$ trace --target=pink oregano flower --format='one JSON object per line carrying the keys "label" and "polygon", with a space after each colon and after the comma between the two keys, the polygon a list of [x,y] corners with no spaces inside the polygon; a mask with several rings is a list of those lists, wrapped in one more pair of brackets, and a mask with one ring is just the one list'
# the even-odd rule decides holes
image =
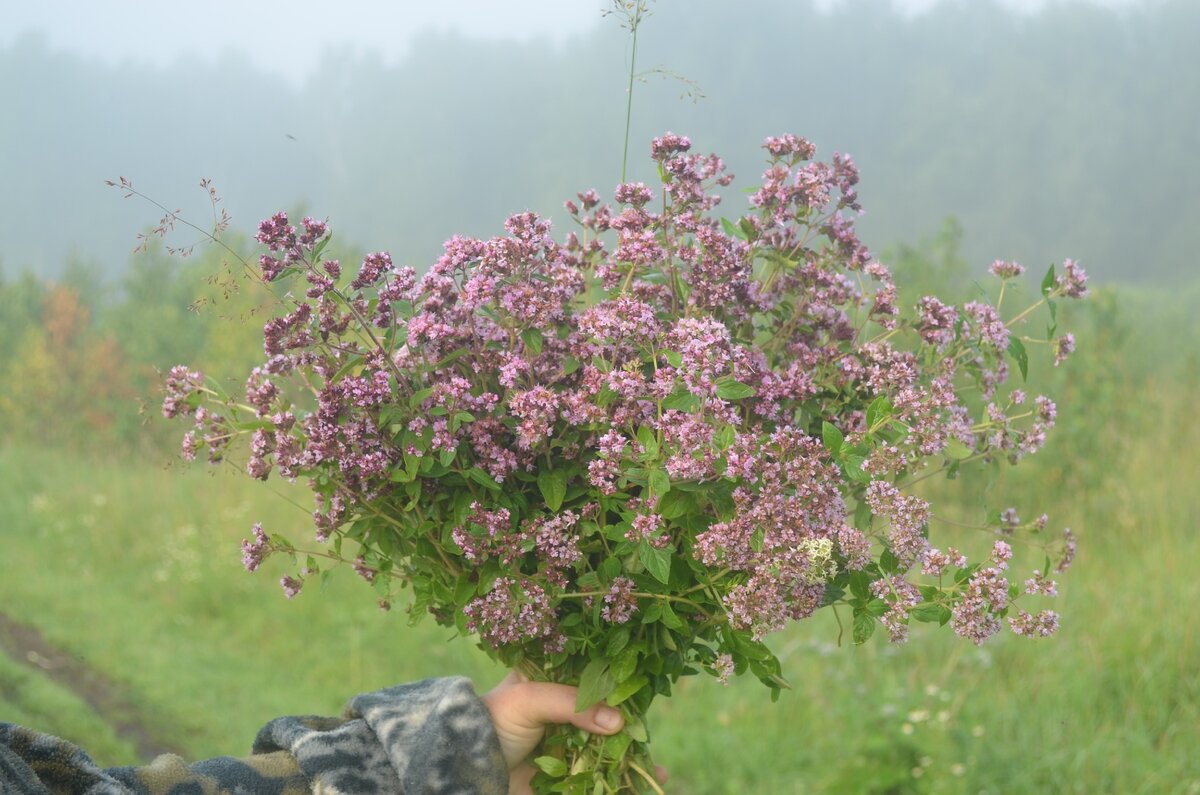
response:
{"label": "pink oregano flower", "polygon": [[[377,251],[352,268],[324,254],[332,233],[327,222],[276,214],[259,225],[259,273],[265,282],[302,278],[264,329],[264,362],[249,375],[243,395],[227,399],[191,368],[175,367],[165,381],[164,415],[189,418],[184,457],[206,450],[214,462],[244,448],[251,477],[305,479],[315,494],[314,549],[306,553],[255,527],[242,558],[252,572],[273,552],[308,556],[303,567],[280,582],[294,598],[322,559],[344,562],[368,582],[383,605],[407,585],[414,620],[426,615],[475,638],[490,655],[533,676],[578,684],[587,703],[609,697],[639,715],[682,674],[702,670],[722,681],[747,671],[777,690],[782,670],[763,637],[826,606],[839,606],[857,644],[882,626],[893,643],[908,640],[913,622],[947,625],[970,642],[981,643],[1005,626],[1025,638],[1049,635],[1059,626],[1055,611],[1017,606],[1058,593],[1046,564],[1010,584],[1024,543],[1047,548],[1062,573],[1076,555],[1074,535],[1042,539],[1047,517],[1022,523],[1015,508],[996,515],[983,529],[1002,535],[974,564],[957,547],[972,543],[910,487],[919,480],[983,461],[1019,462],[1042,447],[1059,411],[1052,399],[1004,385],[1018,369],[1024,378],[1035,342],[1017,322],[1030,315],[976,295],[965,304],[929,295],[906,307],[888,269],[856,236],[858,169],[845,154],[821,163],[811,142],[790,134],[765,139],[766,168],[746,207],[715,215],[731,177],[719,157],[694,153],[690,139],[668,132],[649,147],[662,184],[622,183],[611,207],[591,190],[566,203],[575,230],[558,239],[547,220],[527,212],[508,218],[502,235],[486,240],[454,236],[422,277]],[[1084,270],[1070,260],[1044,277],[1041,298],[1052,318],[1055,301],[1087,295]],[[1076,349],[1072,333],[1043,341],[1057,365]],[[1016,262],[992,262],[998,292],[1025,272]]]}

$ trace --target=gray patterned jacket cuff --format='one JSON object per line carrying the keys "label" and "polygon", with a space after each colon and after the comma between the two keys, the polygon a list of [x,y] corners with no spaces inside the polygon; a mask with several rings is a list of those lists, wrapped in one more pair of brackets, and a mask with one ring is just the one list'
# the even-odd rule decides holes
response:
{"label": "gray patterned jacket cuff", "polygon": [[221,757],[188,765],[177,756],[164,755],[141,767],[101,768],[80,748],[67,741],[12,724],[0,723],[0,794],[43,795],[62,793],[94,795],[179,795],[202,792],[212,795],[298,795],[302,793],[341,795],[503,795],[508,789],[508,773],[490,715],[465,677],[422,680],[353,698],[342,717],[289,717],[273,720],[258,733],[251,757]]}
{"label": "gray patterned jacket cuff", "polygon": [[487,709],[476,695],[470,680],[460,676],[424,680],[358,696],[351,701],[341,719],[280,718],[263,727],[255,742],[254,753],[289,750],[317,792],[320,784],[332,793],[402,793],[406,795],[502,795],[508,791],[507,767]]}

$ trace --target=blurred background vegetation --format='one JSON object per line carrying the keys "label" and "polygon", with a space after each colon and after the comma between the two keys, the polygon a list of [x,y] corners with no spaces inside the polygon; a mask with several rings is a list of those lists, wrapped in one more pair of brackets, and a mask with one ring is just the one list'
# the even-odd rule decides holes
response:
{"label": "blurred background vegetation", "polygon": [[[1080,536],[1080,558],[1060,584],[1063,631],[1047,642],[1003,636],[978,649],[943,632],[915,632],[908,646],[837,647],[833,618],[823,614],[771,639],[795,688],[773,706],[755,683],[686,682],[654,711],[654,746],[678,793],[1200,793],[1200,622],[1196,621],[1200,455],[1194,396],[1200,388],[1200,284],[1194,271],[1200,215],[1200,65],[1191,39],[1200,27],[1200,4],[1169,0],[1113,11],[1078,1],[1019,16],[989,2],[946,4],[912,18],[877,0],[844,3],[824,13],[803,2],[767,0],[745,4],[659,2],[642,33],[638,60],[688,76],[705,98],[681,101],[686,84],[653,76],[636,88],[631,177],[650,180],[641,153],[650,137],[670,128],[727,157],[744,187],[762,170],[755,148],[764,135],[791,131],[855,156],[863,172],[864,235],[900,283],[905,303],[931,292],[962,301],[993,290],[985,266],[994,258],[1019,259],[1040,275],[1048,262],[1074,255],[1094,275],[1092,298],[1064,307],[1063,328],[1076,332],[1079,350],[1062,368],[1034,367],[1029,378],[1062,407],[1046,449],[1021,466],[930,485],[939,537],[978,551],[990,542],[982,533],[954,527],[1010,505]],[[242,61],[159,70],[98,66],[25,38],[1,53],[0,175],[11,191],[0,225],[0,616],[38,630],[48,643],[104,678],[82,684],[70,665],[20,643],[0,624],[0,716],[85,742],[103,764],[131,763],[151,747],[195,756],[244,753],[259,725],[278,714],[337,711],[349,694],[415,677],[464,672],[485,685],[501,674],[468,644],[427,623],[410,630],[401,611],[379,613],[369,590],[348,572],[288,603],[275,582],[289,564],[275,560],[253,577],[241,570],[238,542],[254,522],[307,539],[307,497],[274,478],[266,488],[231,470],[176,464],[180,427],[160,419],[156,386],[164,369],[182,361],[237,384],[261,356],[261,326],[275,299],[226,252],[202,245],[186,260],[155,247],[129,257],[133,235],[158,215],[99,186],[121,171],[174,208],[200,176],[214,176],[236,218],[225,243],[252,258],[246,236],[260,217],[296,203],[332,220],[345,263],[379,247],[421,270],[451,233],[494,235],[508,213],[528,208],[551,214],[578,188],[610,189],[620,179],[624,33],[608,24],[562,45],[483,43],[448,34],[426,35],[398,65],[330,53],[318,73],[299,87],[268,79]],[[744,200],[735,191],[722,209],[735,216]]]}

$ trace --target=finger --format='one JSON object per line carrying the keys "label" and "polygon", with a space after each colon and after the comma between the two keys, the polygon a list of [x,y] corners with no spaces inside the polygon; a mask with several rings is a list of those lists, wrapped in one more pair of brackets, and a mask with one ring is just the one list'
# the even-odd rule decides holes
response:
{"label": "finger", "polygon": [[655,777],[659,784],[666,784],[669,778],[669,774],[666,768],[661,765],[655,765]]}
{"label": "finger", "polygon": [[527,763],[522,763],[510,772],[509,789],[509,795],[533,795],[532,788],[530,782],[536,772],[534,768]]}

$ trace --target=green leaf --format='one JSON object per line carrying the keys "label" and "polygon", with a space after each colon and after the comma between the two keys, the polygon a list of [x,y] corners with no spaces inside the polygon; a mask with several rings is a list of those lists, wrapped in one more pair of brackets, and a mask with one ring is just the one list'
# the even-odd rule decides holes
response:
{"label": "green leaf", "polygon": [[752,387],[746,384],[734,380],[730,377],[725,377],[717,380],[717,394],[721,399],[728,400],[738,400],[751,397],[756,394],[756,390]]}
{"label": "green leaf", "polygon": [[636,648],[627,648],[613,658],[610,669],[613,679],[618,684],[625,681],[636,672],[639,653]]}
{"label": "green leaf", "polygon": [[660,498],[665,495],[670,491],[671,485],[669,477],[665,471],[660,469],[656,469],[649,472],[647,478],[648,487],[653,495]]}
{"label": "green leaf", "polygon": [[560,778],[565,777],[568,771],[568,767],[565,761],[551,756],[541,756],[533,759],[533,764],[541,771],[554,778]]}
{"label": "green leaf", "polygon": [[435,371],[444,369],[450,364],[472,352],[467,348],[463,347],[455,350],[448,354],[435,364],[432,369]]}
{"label": "green leaf", "polygon": [[869,574],[863,571],[852,571],[849,575],[849,585],[851,593],[856,597],[858,602],[867,603],[872,597],[870,590],[871,578]]}
{"label": "green leaf", "polygon": [[876,619],[868,613],[864,611],[856,614],[854,618],[853,631],[853,641],[856,645],[860,645],[866,642],[874,632],[876,628]]}
{"label": "green leaf", "polygon": [[748,632],[732,632],[731,639],[735,651],[750,660],[755,661],[766,661],[773,657],[772,653],[763,643],[753,640]]}
{"label": "green leaf", "polygon": [[942,615],[949,612],[949,608],[944,605],[936,603],[924,603],[916,606],[910,611],[909,615],[918,622],[931,623],[937,622],[942,623]]}
{"label": "green leaf", "polygon": [[610,405],[617,399],[618,395],[615,391],[610,388],[606,383],[597,394],[595,400],[597,405],[602,408],[606,408]]}
{"label": "green leaf", "polygon": [[669,602],[663,602],[662,609],[662,614],[660,620],[663,625],[669,628],[678,630],[684,628],[684,623],[674,611]]}
{"label": "green leaf", "polygon": [[584,669],[581,675],[577,695],[575,711],[581,712],[607,697],[612,691],[616,684],[610,672],[609,663],[606,659],[592,659]]}
{"label": "green leaf", "polygon": [[960,440],[952,437],[948,441],[945,449],[947,454],[953,459],[961,461],[973,455],[974,451]]}
{"label": "green leaf", "polygon": [[879,560],[879,566],[882,571],[889,574],[898,574],[902,568],[899,560],[890,549],[885,549],[881,554]]}
{"label": "green leaf", "polygon": [[752,532],[749,543],[753,552],[758,553],[762,552],[764,546],[765,536],[765,531],[761,526],[757,526]]}
{"label": "green leaf", "polygon": [[541,330],[534,328],[529,328],[521,333],[521,337],[525,344],[526,349],[536,356],[542,352],[544,339]]}
{"label": "green leaf", "polygon": [[[660,623],[660,636],[659,641],[663,647],[672,652],[678,651],[678,646],[675,641],[675,639],[671,632],[664,623]],[[664,616],[667,610],[666,604],[664,606]],[[668,659],[679,660],[673,657]]]}
{"label": "green leaf", "polygon": [[644,540],[639,544],[639,557],[646,569],[655,579],[664,584],[668,582],[671,566],[672,552],[670,547],[660,549],[653,546],[648,542]]}
{"label": "green leaf", "polygon": [[919,585],[917,588],[924,601],[931,602],[936,601],[940,597],[941,591],[939,587],[932,585]]}
{"label": "green leaf", "polygon": [[623,702],[646,686],[649,682],[648,677],[642,674],[639,674],[628,678],[617,685],[607,698],[607,703],[611,706],[615,706]]}
{"label": "green leaf", "polygon": [[882,599],[876,598],[868,602],[866,606],[866,611],[870,614],[877,617],[881,616],[888,611],[888,603]]}
{"label": "green leaf", "polygon": [[420,407],[422,403],[432,395],[434,390],[430,387],[415,392],[409,399],[409,407],[415,409]]}
{"label": "green leaf", "polygon": [[[603,746],[603,754],[610,759],[621,759],[629,747],[632,742],[632,737],[627,733],[623,731],[605,738]],[[613,700],[617,695],[618,691],[628,686],[628,683],[617,688],[619,689],[609,696],[609,704],[613,706]],[[627,694],[624,698],[628,698]]]}
{"label": "green leaf", "polygon": [[444,467],[449,467],[455,460],[457,453],[457,449],[443,450],[439,456],[439,463]]}
{"label": "green leaf", "polygon": [[873,519],[873,515],[868,504],[864,500],[859,502],[856,506],[854,514],[854,527],[859,530],[865,533],[870,531],[871,526]]}
{"label": "green leaf", "polygon": [[469,574],[461,575],[455,585],[454,594],[454,601],[458,604],[464,604],[468,601],[475,595],[477,587],[477,583],[472,580]]}
{"label": "green leaf", "polygon": [[492,491],[499,491],[502,489],[501,484],[496,481],[493,477],[478,467],[473,467],[464,473],[472,480],[478,484]]}
{"label": "green leaf", "polygon": [[561,471],[551,470],[544,470],[538,473],[537,481],[539,489],[548,508],[552,511],[559,511],[566,493],[566,477]]}
{"label": "green leaf", "polygon": [[643,450],[643,460],[654,460],[658,457],[659,447],[655,433],[648,425],[643,425],[638,428],[636,436],[639,444]]}
{"label": "green leaf", "polygon": [[610,635],[606,649],[606,656],[612,658],[619,654],[628,645],[630,638],[630,630],[626,627],[620,627]]}
{"label": "green leaf", "polygon": [[660,499],[656,510],[664,519],[671,520],[679,518],[695,508],[694,500],[688,493],[678,490],[672,490]]}
{"label": "green leaf", "polygon": [[580,361],[576,358],[568,355],[563,360],[564,375],[570,375],[577,371],[581,365]]}
{"label": "green leaf", "polygon": [[673,393],[662,401],[663,408],[667,410],[675,410],[687,412],[693,412],[699,405],[699,398],[685,389],[681,389]]}
{"label": "green leaf", "polygon": [[311,256],[312,261],[320,263],[322,254],[332,239],[332,233],[330,232],[317,243]]}
{"label": "green leaf", "polygon": [[1041,291],[1044,295],[1048,296],[1050,292],[1054,289],[1056,279],[1055,278],[1055,265],[1052,263],[1044,277],[1041,284]]}
{"label": "green leaf", "polygon": [[712,507],[718,520],[726,520],[734,513],[736,506],[732,496],[732,488],[727,480],[713,488],[705,490],[704,496]]}
{"label": "green leaf", "polygon": [[714,444],[718,450],[725,450],[732,446],[736,439],[736,431],[733,425],[726,425],[714,434],[713,439]]}
{"label": "green leaf", "polygon": [[620,574],[622,570],[621,562],[618,559],[609,557],[604,560],[599,569],[599,573],[606,581],[610,581]]}
{"label": "green leaf", "polygon": [[747,235],[745,231],[726,218],[722,217],[721,220],[721,224],[724,231],[728,236],[737,238],[743,240],[747,240]]}
{"label": "green leaf", "polygon": [[834,425],[827,421],[823,421],[822,426],[822,439],[824,447],[836,458],[840,457],[840,453],[844,438],[843,433]]}
{"label": "green leaf", "polygon": [[868,433],[872,433],[877,427],[892,416],[893,408],[890,402],[886,396],[880,396],[873,401],[867,409],[866,418],[866,422]]}
{"label": "green leaf", "polygon": [[872,480],[872,475],[863,468],[866,458],[860,455],[847,455],[844,461],[843,468],[846,476],[853,481],[861,483],[866,483]]}
{"label": "green leaf", "polygon": [[624,730],[634,741],[642,743],[648,742],[648,734],[644,724],[640,718],[631,716],[627,716]]}
{"label": "green leaf", "polygon": [[1008,352],[1017,364],[1022,376],[1023,381],[1027,381],[1028,371],[1028,356],[1025,347],[1019,338],[1011,334]]}
{"label": "green leaf", "polygon": [[682,357],[680,353],[670,350],[664,350],[662,354],[670,366],[676,368],[680,368],[682,364]]}

